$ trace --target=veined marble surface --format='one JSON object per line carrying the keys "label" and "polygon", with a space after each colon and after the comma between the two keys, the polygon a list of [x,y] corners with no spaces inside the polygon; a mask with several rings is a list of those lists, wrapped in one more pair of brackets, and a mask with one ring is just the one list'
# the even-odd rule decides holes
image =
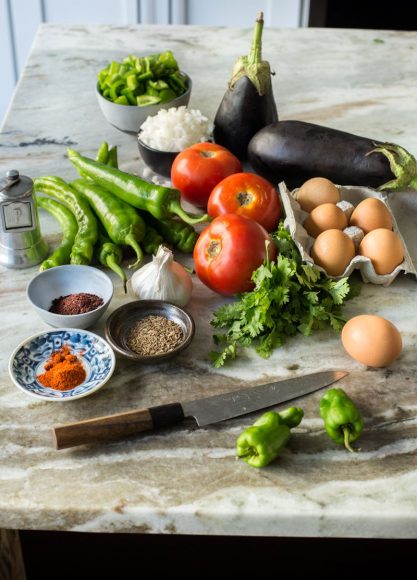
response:
{"label": "veined marble surface", "polygon": [[[37,268],[21,271],[1,271],[0,408],[0,527],[83,531],[395,538],[417,538],[417,359],[416,355],[417,289],[415,278],[401,276],[388,289],[365,284],[360,297],[348,303],[346,314],[375,313],[391,319],[403,333],[404,351],[389,369],[370,370],[346,356],[338,336],[327,330],[310,338],[295,337],[266,361],[249,351],[224,370],[214,371],[206,360],[211,344],[210,313],[223,301],[197,282],[189,310],[198,322],[194,344],[179,357],[156,368],[119,360],[112,380],[94,396],[64,404],[39,402],[17,391],[8,376],[7,366],[10,353],[21,340],[46,327],[26,302],[25,287]],[[194,79],[190,106],[200,109],[212,119],[224,91],[236,56],[247,53],[252,30],[196,27],[66,27],[47,25],[41,26],[0,136],[0,171],[15,168],[32,177],[51,173],[67,178],[75,175],[64,154],[68,144],[87,154],[94,154],[103,139],[119,147],[120,167],[140,174],[143,169],[134,138],[112,128],[101,115],[94,92],[96,73],[109,61],[129,54],[172,49],[184,70]],[[320,123],[387,141],[397,141],[417,155],[416,114],[417,32],[306,29],[264,30],[264,55],[275,69],[274,92],[282,119],[294,118]],[[205,396],[254,384],[331,368],[348,370],[351,374],[339,383],[358,404],[366,418],[360,453],[350,454],[327,438],[317,409],[321,391],[299,401],[306,415],[280,459],[261,471],[235,460],[235,441],[242,429],[253,422],[253,417],[244,417],[200,430],[189,424],[153,435],[140,436],[102,446],[81,447],[58,452],[52,449],[50,425],[156,404]],[[404,194],[396,203],[404,218],[414,252],[417,248],[414,194]],[[56,226],[42,213],[42,229],[51,245],[58,241]],[[109,313],[126,300],[118,283]],[[92,330],[103,333],[103,321]]]}

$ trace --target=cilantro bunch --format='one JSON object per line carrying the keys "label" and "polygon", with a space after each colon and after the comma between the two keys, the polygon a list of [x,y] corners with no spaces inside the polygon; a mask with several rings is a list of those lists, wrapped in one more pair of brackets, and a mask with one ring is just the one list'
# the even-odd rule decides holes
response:
{"label": "cilantro bunch", "polygon": [[261,357],[268,358],[276,347],[282,346],[287,339],[298,332],[306,336],[329,325],[336,331],[340,331],[346,321],[341,312],[343,303],[358,292],[358,287],[350,285],[347,278],[336,280],[329,278],[315,267],[302,262],[300,254],[290,234],[281,222],[277,231],[272,237],[278,248],[278,257],[276,263],[268,260],[253,273],[254,289],[239,296],[237,301],[219,308],[214,314],[211,323],[214,327],[224,329],[223,333],[214,335],[214,341],[221,350],[210,353],[210,358],[215,367],[221,367],[227,360],[236,358],[239,346],[255,346],[257,352]]}

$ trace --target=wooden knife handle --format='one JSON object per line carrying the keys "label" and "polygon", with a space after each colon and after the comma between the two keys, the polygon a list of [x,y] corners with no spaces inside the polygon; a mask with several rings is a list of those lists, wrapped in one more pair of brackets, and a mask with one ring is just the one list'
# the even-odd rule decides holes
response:
{"label": "wooden knife handle", "polygon": [[52,432],[53,442],[55,449],[62,449],[80,445],[107,441],[135,434],[140,432],[149,431],[180,422],[184,419],[183,409],[180,403],[173,403],[158,406],[94,418],[77,422],[52,426]]}

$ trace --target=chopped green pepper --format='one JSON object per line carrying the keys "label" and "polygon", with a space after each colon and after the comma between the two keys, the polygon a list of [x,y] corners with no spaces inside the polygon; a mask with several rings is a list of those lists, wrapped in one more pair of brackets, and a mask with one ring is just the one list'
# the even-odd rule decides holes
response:
{"label": "chopped green pepper", "polygon": [[341,388],[334,388],[327,391],[320,401],[320,415],[324,422],[326,431],[330,438],[337,443],[345,446],[350,452],[354,451],[350,445],[350,443],[355,441],[360,435],[363,429],[363,420],[359,411],[353,402]]}
{"label": "chopped green pepper", "polygon": [[145,106],[174,99],[188,90],[188,81],[186,75],[180,72],[177,62],[171,50],[165,52],[144,57],[129,56],[121,63],[113,61],[98,73],[98,88],[101,94],[107,99],[120,104]]}
{"label": "chopped green pepper", "polygon": [[304,414],[301,408],[291,407],[279,413],[273,411],[269,411],[265,413],[250,427],[244,430],[237,439],[237,457],[243,460],[253,467],[263,467],[267,465],[279,455],[286,445],[291,435],[291,428],[296,427],[301,421]]}

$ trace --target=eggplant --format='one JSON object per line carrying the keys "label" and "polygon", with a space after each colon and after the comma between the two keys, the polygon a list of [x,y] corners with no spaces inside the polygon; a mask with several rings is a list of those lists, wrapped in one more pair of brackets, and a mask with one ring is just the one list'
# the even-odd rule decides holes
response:
{"label": "eggplant", "polygon": [[262,45],[263,15],[261,11],[257,17],[253,36],[252,45],[249,55],[241,57],[236,61],[228,88],[215,115],[213,133],[215,142],[227,148],[242,161],[247,158],[247,149],[250,139],[262,128],[279,120],[271,82],[271,72],[269,63],[262,60]]}
{"label": "eggplant", "polygon": [[357,185],[392,191],[401,190],[407,187],[417,187],[417,167],[415,158],[407,151],[398,145],[379,141],[359,136],[335,129],[296,120],[288,120],[269,125],[260,130],[250,141],[248,149],[249,161],[255,172],[275,183],[284,180],[289,188],[299,187],[308,179],[314,177],[324,177],[339,185]]}

